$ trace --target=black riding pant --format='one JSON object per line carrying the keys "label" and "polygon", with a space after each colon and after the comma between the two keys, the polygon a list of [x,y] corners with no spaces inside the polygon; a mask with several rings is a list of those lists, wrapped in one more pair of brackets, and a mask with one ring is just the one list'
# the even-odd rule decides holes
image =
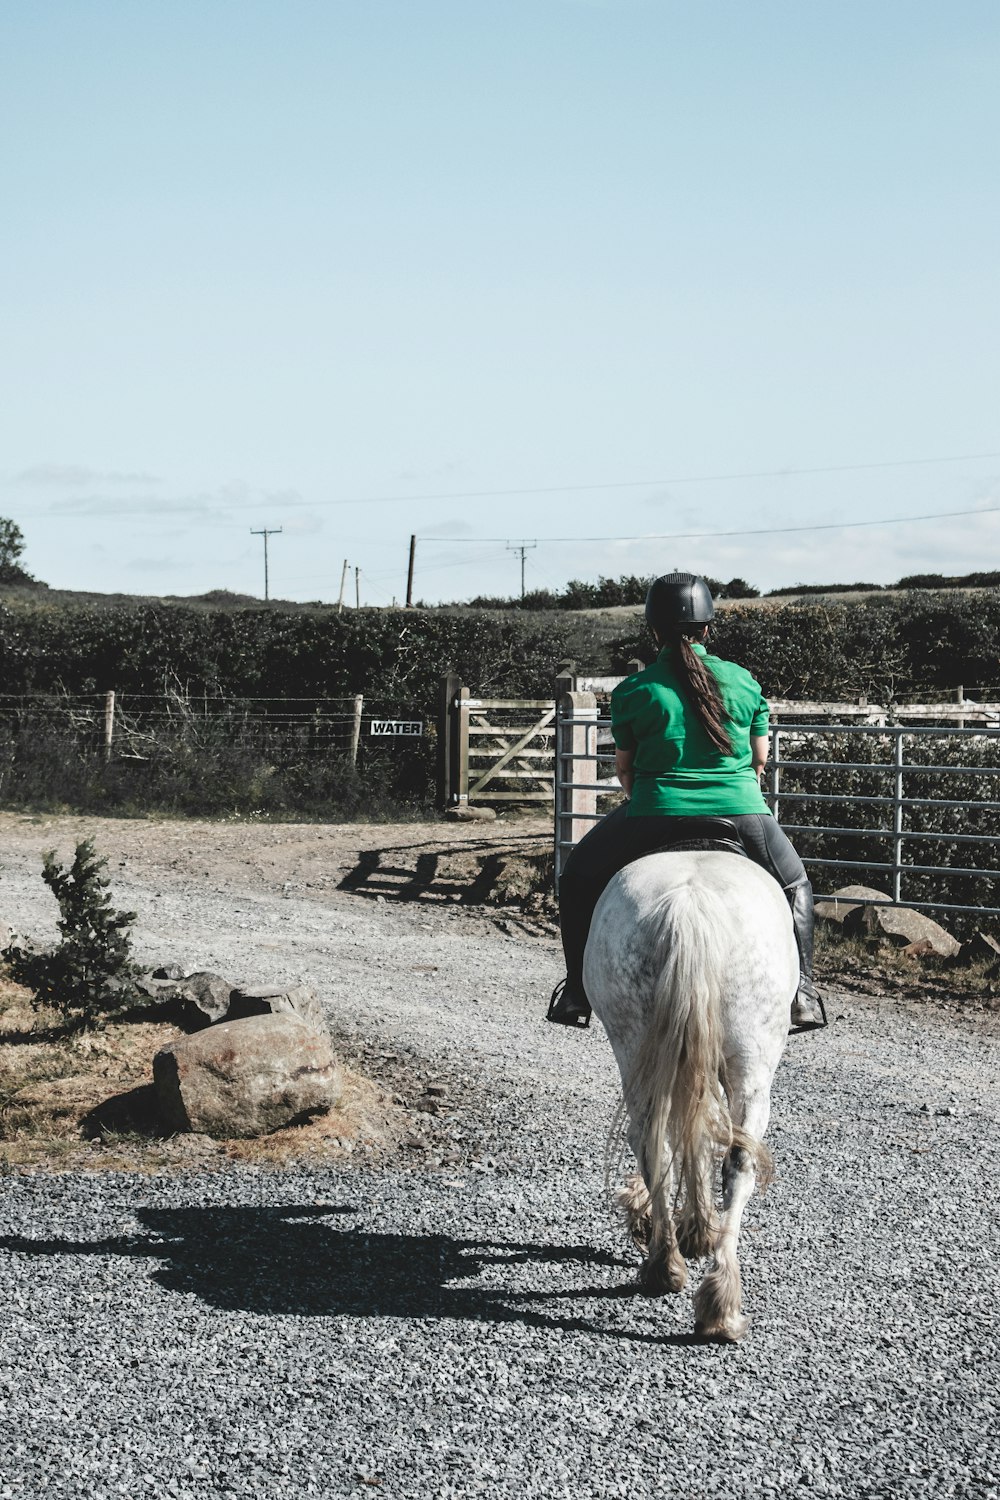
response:
{"label": "black riding pant", "polygon": [[[559,893],[561,935],[565,955],[569,990],[583,995],[583,958],[594,910],[603,891],[614,875],[633,861],[664,846],[670,840],[684,839],[685,823],[696,824],[704,820],[661,816],[627,817],[627,806],[623,804],[596,824],[570,854],[560,878]],[[812,976],[813,916],[812,889],[802,862],[780,825],[770,814],[727,815],[725,821],[733,825],[748,856],[770,873],[783,889],[791,906],[801,972]]]}

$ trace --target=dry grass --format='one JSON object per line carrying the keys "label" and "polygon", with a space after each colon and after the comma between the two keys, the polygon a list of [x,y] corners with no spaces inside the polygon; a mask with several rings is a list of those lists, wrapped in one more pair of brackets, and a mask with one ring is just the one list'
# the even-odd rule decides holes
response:
{"label": "dry grass", "polygon": [[195,1134],[164,1135],[158,1126],[151,1077],[154,1052],[184,1034],[176,1027],[160,1021],[117,1021],[96,1030],[68,1032],[55,1012],[34,1009],[26,990],[0,979],[0,1167],[54,1171],[103,1170],[154,1172],[222,1167],[231,1162],[281,1165],[297,1161],[341,1160],[360,1148],[378,1153],[394,1149],[406,1126],[402,1113],[375,1083],[345,1070],[343,1096],[338,1108],[303,1125],[289,1127],[257,1140],[215,1140]]}
{"label": "dry grass", "polygon": [[836,923],[818,922],[816,934],[816,972],[821,985],[841,985],[845,990],[876,995],[896,995],[909,1000],[925,1000],[956,1010],[994,1012],[1000,1011],[1000,965],[992,959],[956,960],[939,958],[932,955],[908,956],[901,948],[879,940],[846,936]]}

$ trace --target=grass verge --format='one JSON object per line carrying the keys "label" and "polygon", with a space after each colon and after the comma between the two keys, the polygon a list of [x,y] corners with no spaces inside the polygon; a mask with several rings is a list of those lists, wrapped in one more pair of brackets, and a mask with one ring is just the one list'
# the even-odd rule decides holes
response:
{"label": "grass verge", "polygon": [[995,960],[979,959],[967,961],[940,958],[933,955],[907,956],[902,949],[878,940],[847,937],[836,923],[818,922],[815,952],[816,976],[821,985],[864,994],[930,1002],[964,1012],[1000,1013],[1000,967]]}
{"label": "grass verge", "polygon": [[0,1170],[164,1172],[188,1168],[220,1168],[234,1162],[278,1166],[298,1161],[342,1160],[360,1146],[378,1152],[393,1149],[404,1127],[399,1110],[375,1083],[346,1069],[344,1093],[339,1107],[303,1125],[292,1126],[255,1140],[217,1140],[191,1133],[166,1136],[158,1126],[151,1077],[152,1057],[159,1048],[183,1035],[177,1027],[159,1020],[111,1020],[97,1030],[68,1030],[55,1011],[33,1009],[29,991],[0,979]]}

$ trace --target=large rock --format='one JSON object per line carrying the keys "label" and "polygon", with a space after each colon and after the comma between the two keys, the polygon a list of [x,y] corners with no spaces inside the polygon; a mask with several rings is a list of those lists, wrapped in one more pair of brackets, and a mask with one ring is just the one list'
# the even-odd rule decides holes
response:
{"label": "large rock", "polygon": [[232,990],[226,1020],[235,1020],[259,1015],[278,1014],[292,1014],[320,1031],[326,1031],[326,1021],[322,1006],[314,990],[305,985],[237,987]]}
{"label": "large rock", "polygon": [[832,894],[830,898],[816,902],[814,909],[816,918],[843,924],[850,914],[860,909],[859,903],[864,900],[885,901],[891,900],[891,893],[858,885],[850,885],[841,888]]}
{"label": "large rock", "polygon": [[162,1124],[175,1131],[191,1130],[217,1138],[257,1137],[335,1106],[341,1097],[342,1075],[328,1038],[291,1013],[263,1015],[216,1025],[178,1041],[156,1053],[153,1064],[154,1083]]}
{"label": "large rock", "polygon": [[895,944],[904,947],[920,945],[919,952],[931,952],[949,959],[959,953],[961,944],[935,921],[924,914],[905,907],[881,906],[858,906],[848,914],[842,925],[848,935],[885,937]]}

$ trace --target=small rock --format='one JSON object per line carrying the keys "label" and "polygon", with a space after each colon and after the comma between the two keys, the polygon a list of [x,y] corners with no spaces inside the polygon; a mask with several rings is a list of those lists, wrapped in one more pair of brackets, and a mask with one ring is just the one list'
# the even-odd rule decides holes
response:
{"label": "small rock", "polygon": [[961,963],[969,963],[985,961],[995,965],[1000,955],[1000,943],[989,934],[978,929],[969,940],[962,944],[959,959]]}
{"label": "small rock", "polygon": [[448,808],[445,813],[446,820],[460,822],[491,822],[496,820],[497,815],[495,809],[488,807],[467,805]]}
{"label": "small rock", "polygon": [[856,936],[886,936],[896,944],[904,947],[926,942],[931,952],[945,958],[952,958],[961,950],[958,941],[939,924],[924,914],[907,907],[883,906],[858,906],[843,921],[844,932]]}
{"label": "small rock", "polygon": [[289,1013],[296,1015],[307,1024],[320,1031],[326,1031],[326,1021],[322,1006],[314,990],[305,985],[237,987],[232,989],[226,1020],[232,1021],[258,1015]]}
{"label": "small rock", "polygon": [[175,981],[182,980],[185,976],[183,968],[176,964],[169,964],[159,966],[151,971],[150,978],[154,980],[171,980]]}
{"label": "small rock", "polygon": [[935,951],[933,944],[925,938],[909,944],[902,951],[902,956],[908,958],[915,959],[933,954]]}
{"label": "small rock", "polygon": [[199,971],[183,979],[176,985],[175,995],[180,1007],[180,1024],[196,1029],[223,1021],[228,1014],[233,986],[229,981],[218,975],[207,971]]}

